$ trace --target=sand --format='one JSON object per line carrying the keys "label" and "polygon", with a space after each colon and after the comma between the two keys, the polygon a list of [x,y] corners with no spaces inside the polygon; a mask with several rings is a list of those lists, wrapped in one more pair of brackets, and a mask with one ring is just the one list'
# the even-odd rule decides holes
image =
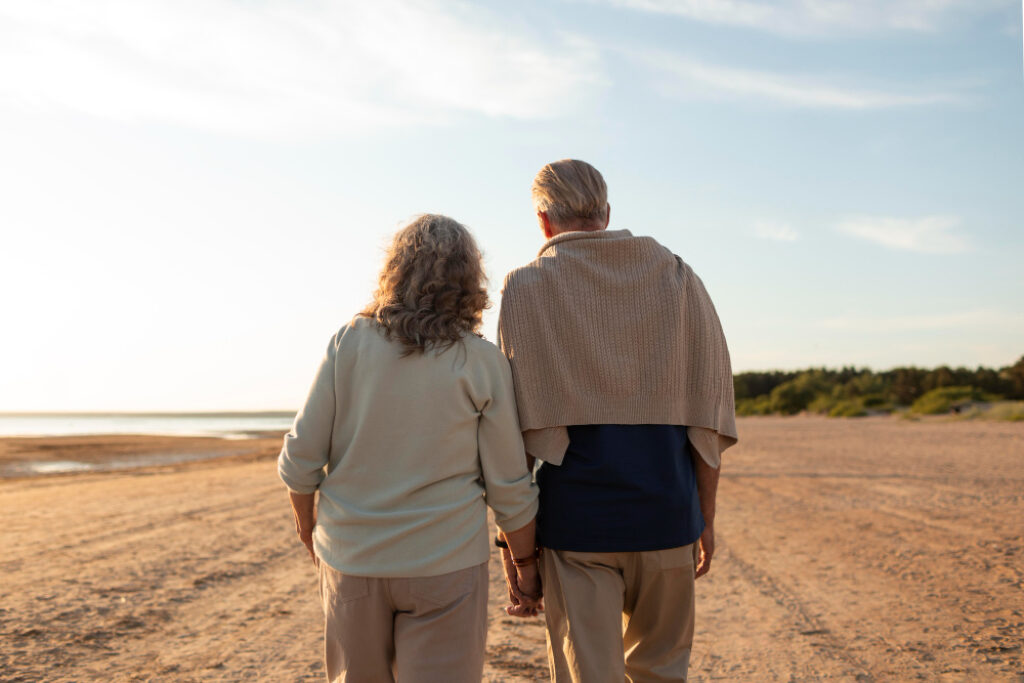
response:
{"label": "sand", "polygon": [[[718,549],[711,573],[698,582],[697,635],[691,664],[692,680],[837,680],[1024,681],[1024,555],[1024,424],[944,421],[909,422],[899,419],[750,418],[740,421],[741,445],[727,453],[719,498]],[[0,441],[0,463],[41,454],[52,459],[101,461],[115,450],[161,453],[223,447],[227,458],[134,470],[0,479],[0,681],[171,680],[322,680],[320,618],[313,567],[294,537],[286,496],[274,473],[278,439],[218,443],[159,437],[91,437],[39,440]],[[505,617],[499,564],[493,559],[487,681],[547,680],[542,621]]]}

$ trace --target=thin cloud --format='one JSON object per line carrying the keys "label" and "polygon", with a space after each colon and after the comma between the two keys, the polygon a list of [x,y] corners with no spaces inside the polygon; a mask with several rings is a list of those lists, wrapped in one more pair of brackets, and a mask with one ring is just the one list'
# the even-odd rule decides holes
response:
{"label": "thin cloud", "polygon": [[798,232],[790,225],[783,223],[771,221],[759,221],[754,224],[754,233],[757,237],[768,240],[784,242],[793,242],[797,240],[799,236]]}
{"label": "thin cloud", "polygon": [[436,0],[382,0],[312,4],[275,0],[255,4],[234,0],[179,2],[175,0],[104,0],[86,5],[70,0],[35,0],[23,3],[5,3],[0,10],[0,62],[17,67],[0,70],[0,99],[36,109],[65,108],[105,118],[148,121],[250,135],[303,136],[312,133],[345,134],[396,125],[445,123],[465,114],[528,120],[558,117],[581,105],[606,85],[597,48],[579,36],[540,35],[471,5],[448,5]]}
{"label": "thin cloud", "polygon": [[971,247],[967,237],[954,231],[960,224],[959,218],[948,216],[930,216],[915,218],[906,218],[871,216],[850,217],[840,222],[837,227],[839,231],[891,249],[904,250],[932,254],[953,254],[969,251]]}
{"label": "thin cloud", "polygon": [[1015,0],[936,0],[925,2],[916,0],[749,0],[594,0],[609,5],[646,12],[676,16],[708,24],[748,28],[783,35],[822,36],[853,32],[872,33],[890,31],[935,32],[962,23],[965,18],[1015,8]]}
{"label": "thin cloud", "polygon": [[667,96],[697,99],[741,98],[768,102],[790,107],[849,110],[863,110],[959,103],[967,101],[960,94],[952,92],[909,92],[905,87],[898,91],[845,87],[823,80],[767,71],[744,69],[710,64],[661,52],[634,53],[634,58],[646,64],[655,74],[655,87]]}

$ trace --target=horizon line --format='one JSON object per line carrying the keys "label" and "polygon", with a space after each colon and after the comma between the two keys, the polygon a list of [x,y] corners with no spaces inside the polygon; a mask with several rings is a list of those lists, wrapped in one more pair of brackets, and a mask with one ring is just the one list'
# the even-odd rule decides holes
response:
{"label": "horizon line", "polygon": [[255,416],[274,417],[294,417],[298,410],[258,410],[248,411],[242,410],[210,411],[130,411],[112,410],[108,411],[96,410],[48,410],[8,411],[0,410],[0,417],[44,417],[56,416],[79,417],[128,416],[137,417],[251,417]]}

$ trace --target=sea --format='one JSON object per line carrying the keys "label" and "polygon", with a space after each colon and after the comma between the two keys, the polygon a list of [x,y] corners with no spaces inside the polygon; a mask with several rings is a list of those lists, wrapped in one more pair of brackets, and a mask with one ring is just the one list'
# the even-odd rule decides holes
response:
{"label": "sea", "polygon": [[0,413],[0,437],[27,436],[63,436],[127,434],[174,436],[209,436],[233,439],[249,438],[262,432],[280,432],[290,429],[295,416],[295,412],[238,412],[231,413]]}

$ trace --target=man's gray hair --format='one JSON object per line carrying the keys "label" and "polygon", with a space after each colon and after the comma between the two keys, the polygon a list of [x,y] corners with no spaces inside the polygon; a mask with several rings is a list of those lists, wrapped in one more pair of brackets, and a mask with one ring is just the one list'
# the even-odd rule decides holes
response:
{"label": "man's gray hair", "polygon": [[551,222],[564,226],[586,225],[606,222],[608,206],[606,182],[596,168],[583,161],[572,159],[565,159],[544,165],[533,181],[532,194],[535,211],[545,212]]}

